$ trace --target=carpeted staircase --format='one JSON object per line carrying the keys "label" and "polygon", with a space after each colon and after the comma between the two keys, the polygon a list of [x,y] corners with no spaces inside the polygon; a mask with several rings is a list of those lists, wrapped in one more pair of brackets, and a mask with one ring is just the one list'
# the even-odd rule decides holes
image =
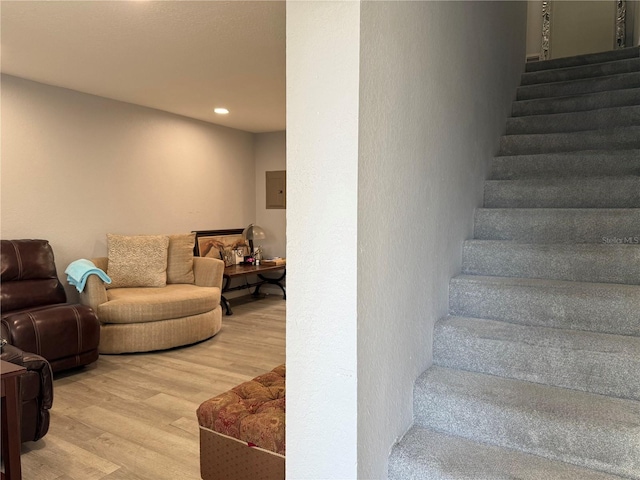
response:
{"label": "carpeted staircase", "polygon": [[501,145],[485,188],[484,207],[476,211],[474,239],[464,243],[462,274],[450,281],[450,314],[435,324],[433,356],[434,366],[421,375],[414,388],[414,425],[393,449],[389,462],[389,479],[451,479],[596,480],[628,478],[640,480],[640,49],[635,48],[528,64]]}

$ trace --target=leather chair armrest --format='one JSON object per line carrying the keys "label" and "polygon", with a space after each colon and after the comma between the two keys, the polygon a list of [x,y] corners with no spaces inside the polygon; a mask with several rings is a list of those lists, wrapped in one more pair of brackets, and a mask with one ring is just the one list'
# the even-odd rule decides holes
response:
{"label": "leather chair armrest", "polygon": [[23,366],[28,370],[18,379],[21,402],[21,441],[36,441],[43,437],[49,429],[50,417],[49,411],[53,403],[53,380],[51,367],[47,360],[36,354],[25,352],[12,345],[8,344],[2,348],[2,359],[18,365]]}
{"label": "leather chair armrest", "polygon": [[[87,305],[97,312],[98,306],[108,301],[105,283],[96,275],[90,275],[87,280],[84,290],[80,294],[80,302],[85,305]],[[99,257],[99,258],[90,259],[96,266],[106,272],[107,271],[108,261],[106,257]]]}
{"label": "leather chair armrest", "polygon": [[[2,349],[1,359],[8,362],[25,367],[28,372],[32,372],[38,375],[40,385],[33,388],[27,388],[29,385],[21,385],[22,396],[33,397],[40,395],[40,404],[43,409],[50,409],[53,402],[53,379],[51,366],[46,359],[33,353],[25,352],[10,344],[6,344]],[[22,384],[29,381],[25,378],[20,380]],[[27,391],[28,390],[35,390],[35,392]]]}
{"label": "leather chair armrest", "polygon": [[225,265],[223,260],[206,257],[194,257],[194,269],[195,283],[197,286],[212,287],[218,287],[222,290],[222,282]]}
{"label": "leather chair armrest", "polygon": [[18,365],[23,366],[22,360],[23,356],[23,351],[16,347],[10,344],[7,344],[2,347],[2,352],[0,356],[1,360],[12,363]]}
{"label": "leather chair armrest", "polygon": [[23,365],[30,371],[39,373],[40,383],[40,390],[41,394],[40,401],[41,408],[46,409],[51,409],[53,402],[53,382],[52,369],[48,361],[41,356],[31,353],[25,352],[23,356]]}

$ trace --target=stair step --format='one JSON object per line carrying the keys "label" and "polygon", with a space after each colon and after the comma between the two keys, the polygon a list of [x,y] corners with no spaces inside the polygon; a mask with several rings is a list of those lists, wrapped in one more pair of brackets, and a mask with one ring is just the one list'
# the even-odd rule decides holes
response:
{"label": "stair step", "polygon": [[605,151],[601,150],[525,155],[494,157],[492,164],[490,178],[494,180],[502,180],[528,178],[568,177],[611,176],[640,175],[640,150],[621,150]]}
{"label": "stair step", "polygon": [[636,58],[640,56],[640,47],[636,46],[617,50],[594,53],[562,58],[526,63],[526,71],[530,72],[553,69],[570,67],[602,63],[629,58]]}
{"label": "stair step", "polygon": [[437,322],[434,331],[433,361],[436,365],[516,379],[537,383],[636,400],[640,399],[640,337],[598,333],[576,330],[518,325],[500,321],[465,317],[447,316]]}
{"label": "stair step", "polygon": [[555,208],[480,208],[475,211],[474,240],[509,240],[524,243],[617,243],[640,244],[640,208],[602,209],[591,208],[585,209],[571,208],[567,209]]}
{"label": "stair step", "polygon": [[[499,180],[486,180],[484,190],[484,206],[489,208],[640,208],[640,176],[621,176],[617,177],[550,178],[544,179]],[[640,235],[640,232],[628,232],[626,236]]]}
{"label": "stair step", "polygon": [[414,392],[414,411],[415,425],[467,438],[471,440],[514,449],[592,469],[640,480],[640,457],[637,453],[640,430],[640,402],[610,397],[472,372],[436,367],[432,367],[421,375],[416,382]]}
{"label": "stair step", "polygon": [[628,89],[608,91],[582,95],[546,98],[518,101],[513,102],[512,109],[512,116],[517,117],[531,115],[538,115],[584,111],[588,111],[621,106],[640,105],[640,88],[632,88]]}
{"label": "stair step", "polygon": [[506,241],[480,240],[469,240],[464,242],[462,274],[530,278],[541,278],[582,282],[615,283],[640,285],[640,245],[602,244],[525,244]]}
{"label": "stair step", "polygon": [[550,83],[582,79],[589,78],[589,79],[620,74],[637,72],[640,71],[640,58],[628,58],[602,63],[577,66],[523,73],[521,79],[521,85],[528,85]]}
{"label": "stair step", "polygon": [[640,126],[640,106],[626,106],[606,108],[596,110],[565,113],[559,113],[513,117],[507,119],[506,135],[525,134],[532,134],[566,132],[572,132],[630,126]]}
{"label": "stair step", "polygon": [[611,334],[640,336],[640,286],[615,284],[491,276],[459,275],[451,279],[449,286],[450,313],[457,316],[472,317],[505,321],[516,324],[582,330]]}
{"label": "stair step", "polygon": [[525,480],[620,480],[619,476],[587,469],[574,465],[510,449],[482,443],[420,427],[412,427],[395,446],[390,456],[388,476],[389,480],[501,480],[512,479]]}
{"label": "stair step", "polygon": [[558,97],[568,96],[623,89],[636,88],[640,87],[640,72],[633,72],[601,77],[550,83],[529,85],[524,85],[517,88],[516,100],[527,100],[539,98]]}
{"label": "stair step", "polygon": [[507,135],[501,137],[500,142],[499,156],[504,156],[566,152],[587,150],[640,149],[640,127],[636,126],[621,127],[603,130],[595,130],[575,132],[555,133]]}

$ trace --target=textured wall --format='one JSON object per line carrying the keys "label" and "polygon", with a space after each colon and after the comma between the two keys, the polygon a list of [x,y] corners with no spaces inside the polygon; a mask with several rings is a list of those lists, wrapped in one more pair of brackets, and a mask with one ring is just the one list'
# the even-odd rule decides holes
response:
{"label": "textured wall", "polygon": [[287,479],[352,479],[356,477],[356,248],[358,136],[358,79],[360,2],[310,2],[287,2],[287,162],[288,184],[287,233],[288,300],[287,306]]}
{"label": "textured wall", "polygon": [[286,209],[266,209],[266,187],[265,172],[272,171],[286,170],[286,131],[256,134],[254,136],[255,177],[256,187],[256,212],[255,223],[263,228],[268,238],[259,242],[264,248],[265,255],[271,257],[275,256],[286,257]]}
{"label": "textured wall", "polygon": [[106,254],[106,233],[138,234],[175,233],[197,230],[241,227],[253,221],[255,216],[255,183],[252,134],[222,127],[155,110],[28,81],[5,75],[2,79],[1,194],[2,238],[46,238],[52,242],[60,275],[73,259]]}
{"label": "textured wall", "polygon": [[587,1],[554,1],[552,7],[550,43],[551,58],[561,58],[574,55],[606,51],[614,49],[615,36],[616,1]]}
{"label": "textured wall", "polygon": [[640,45],[640,1],[634,1],[628,3],[633,3],[633,34],[632,45],[628,46],[635,46]]}
{"label": "textured wall", "polygon": [[542,0],[529,0],[527,3],[527,35],[526,50],[527,56],[532,55],[540,55],[542,51]]}
{"label": "textured wall", "polygon": [[386,478],[388,453],[393,444],[412,423],[412,393],[415,379],[431,362],[432,333],[434,322],[448,311],[448,280],[460,270],[462,241],[472,236],[474,207],[481,205],[483,181],[490,159],[495,153],[525,60],[527,3],[521,2],[363,2],[361,7],[360,130],[358,209],[358,477],[364,479]]}

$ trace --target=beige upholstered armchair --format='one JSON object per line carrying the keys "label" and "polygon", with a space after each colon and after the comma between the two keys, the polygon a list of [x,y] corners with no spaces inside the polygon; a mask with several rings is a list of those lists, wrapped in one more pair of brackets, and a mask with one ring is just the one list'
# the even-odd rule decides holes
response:
{"label": "beige upholstered armchair", "polygon": [[[129,278],[132,271],[144,277],[148,272],[140,272],[139,264],[128,270],[117,254],[118,242],[123,238],[144,241],[150,237],[131,237],[109,236],[109,258],[92,258],[93,263],[112,277],[113,283],[107,286],[97,275],[90,275],[81,297],[81,302],[92,307],[100,320],[101,332],[99,351],[104,354],[153,351],[191,344],[212,337],[222,328],[222,313],[220,302],[224,264],[220,259],[193,257],[193,237],[189,235],[170,235],[168,249],[165,255],[165,282],[150,283],[158,286],[136,286],[150,281]],[[139,245],[146,252],[152,252],[155,246]],[[128,243],[124,251],[132,248]],[[115,263],[110,269],[110,262]]]}

